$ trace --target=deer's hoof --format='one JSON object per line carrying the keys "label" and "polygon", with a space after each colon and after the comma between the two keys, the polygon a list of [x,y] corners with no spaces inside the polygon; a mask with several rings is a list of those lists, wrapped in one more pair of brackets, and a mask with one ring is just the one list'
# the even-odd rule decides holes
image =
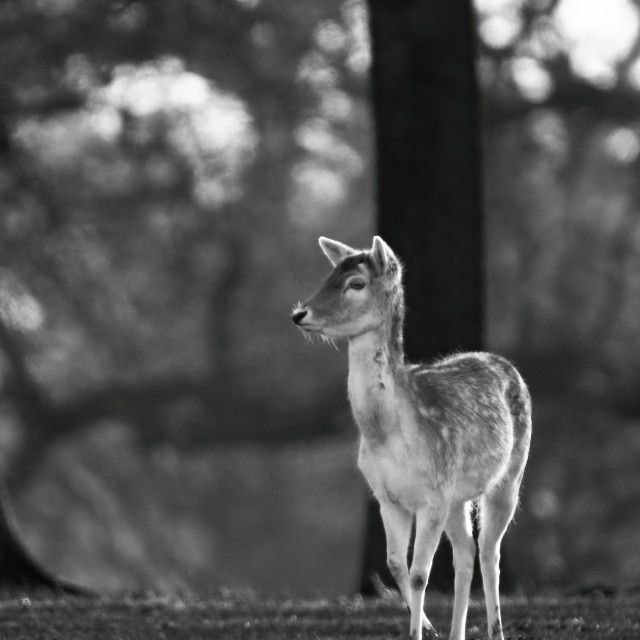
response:
{"label": "deer's hoof", "polygon": [[424,627],[423,630],[423,640],[438,640],[438,635],[435,630],[435,628],[431,627],[430,628]]}
{"label": "deer's hoof", "polygon": [[[435,628],[431,626],[430,627],[424,626],[422,628],[422,640],[438,640],[438,635],[435,630]],[[415,630],[411,632],[410,639],[413,640],[417,640],[418,634]]]}

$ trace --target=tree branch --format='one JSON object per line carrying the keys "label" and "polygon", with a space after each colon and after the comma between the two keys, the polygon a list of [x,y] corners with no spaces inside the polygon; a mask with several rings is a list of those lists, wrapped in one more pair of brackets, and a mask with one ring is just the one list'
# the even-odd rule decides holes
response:
{"label": "tree branch", "polygon": [[543,108],[552,108],[568,113],[580,110],[590,110],[605,118],[618,122],[636,122],[640,117],[640,92],[627,87],[619,86],[613,89],[602,89],[587,82],[574,78],[566,78],[560,83],[547,99],[539,102],[533,102],[522,99],[504,100],[486,98],[484,106],[484,113],[485,123],[491,127],[496,127],[521,118],[536,110]]}
{"label": "tree branch", "polygon": [[30,426],[36,425],[44,420],[49,420],[53,411],[53,407],[49,398],[43,393],[27,368],[24,356],[6,324],[0,315],[0,349],[4,354],[11,370],[11,376],[6,387],[7,395],[13,400],[15,407],[24,423]]}

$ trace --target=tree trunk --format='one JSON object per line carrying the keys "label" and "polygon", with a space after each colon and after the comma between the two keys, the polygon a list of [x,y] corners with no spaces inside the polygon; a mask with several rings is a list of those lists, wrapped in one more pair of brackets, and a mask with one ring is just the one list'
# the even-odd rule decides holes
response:
{"label": "tree trunk", "polygon": [[[8,590],[42,588],[54,589],[71,594],[90,594],[89,590],[62,581],[49,574],[29,553],[21,541],[7,494],[4,481],[0,481],[0,587]],[[0,352],[8,362],[11,372],[9,379],[5,384],[5,391],[8,389],[20,418],[30,433],[36,432],[40,428],[41,438],[46,439],[46,431],[59,419],[56,412],[30,375],[19,347],[4,323],[0,319]]]}
{"label": "tree trunk", "polygon": [[11,592],[38,589],[51,589],[73,595],[92,595],[90,590],[68,583],[49,574],[29,553],[21,541],[4,487],[0,486],[0,590],[6,590]]}
{"label": "tree trunk", "polygon": [[[474,63],[474,19],[470,0],[369,0],[372,43],[372,91],[376,134],[378,227],[380,234],[405,262],[407,315],[405,338],[407,355],[411,361],[424,361],[459,350],[477,350],[483,347],[483,291],[481,170],[478,117],[479,105]],[[360,590],[364,595],[376,592],[376,575],[385,585],[396,586],[386,566],[386,541],[377,503],[371,500],[368,506],[366,540]],[[453,571],[450,544],[440,545],[433,564],[429,587],[445,590],[453,589]],[[510,577],[503,574],[503,587]]]}

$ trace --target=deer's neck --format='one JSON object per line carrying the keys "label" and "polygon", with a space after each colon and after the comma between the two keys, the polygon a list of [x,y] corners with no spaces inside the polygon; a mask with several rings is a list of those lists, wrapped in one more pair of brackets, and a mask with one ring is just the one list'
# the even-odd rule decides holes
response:
{"label": "deer's neck", "polygon": [[395,338],[390,326],[373,330],[349,340],[349,378],[348,382],[349,396],[354,417],[363,436],[372,444],[383,444],[396,426],[398,396],[398,375],[403,363],[403,355],[401,345]]}

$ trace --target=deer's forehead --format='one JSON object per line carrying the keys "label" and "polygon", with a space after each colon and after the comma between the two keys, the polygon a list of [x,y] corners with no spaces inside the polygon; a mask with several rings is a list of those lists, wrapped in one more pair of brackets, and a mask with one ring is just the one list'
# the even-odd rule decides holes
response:
{"label": "deer's forehead", "polygon": [[341,287],[349,276],[361,274],[363,275],[368,273],[370,268],[369,257],[366,253],[362,253],[347,258],[336,266],[329,276],[326,282],[326,286],[331,287]]}

